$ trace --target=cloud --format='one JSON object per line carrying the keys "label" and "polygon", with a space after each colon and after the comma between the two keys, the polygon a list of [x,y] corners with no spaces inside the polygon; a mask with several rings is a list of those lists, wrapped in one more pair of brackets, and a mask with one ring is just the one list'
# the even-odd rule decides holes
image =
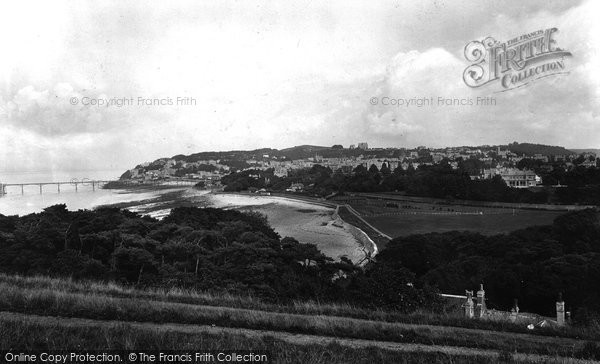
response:
{"label": "cloud", "polygon": [[79,100],[81,94],[76,93],[68,83],[59,83],[54,88],[40,90],[31,85],[19,89],[10,101],[4,102],[4,108],[7,112],[6,122],[14,126],[33,131],[46,136],[73,134],[102,130],[107,126],[102,124],[104,120],[102,113],[91,108],[74,107],[69,101],[71,97],[75,97]]}
{"label": "cloud", "polygon": [[[403,146],[507,143],[514,140],[573,146],[597,147],[600,137],[598,123],[600,80],[599,62],[600,28],[593,15],[599,10],[595,1],[550,2],[509,0],[500,5],[496,1],[488,0],[473,5],[472,1],[399,2],[390,0],[369,4],[357,1],[324,3],[298,1],[291,4],[222,2],[216,3],[180,2],[176,5],[155,1],[150,6],[127,2],[80,2],[76,8],[67,2],[39,3],[40,14],[31,14],[28,5],[12,5],[0,14],[0,41],[10,50],[0,61],[0,140],[5,168],[85,165],[93,164],[129,166],[158,157],[207,150],[248,149],[268,146],[280,148],[301,144],[349,144],[364,140],[375,146]],[[559,27],[558,43],[573,53],[569,75],[541,80],[521,89],[494,95],[489,88],[469,89],[462,81],[462,73],[467,64],[462,54],[465,43],[491,35],[501,40],[546,27]],[[70,98],[146,98],[192,96],[198,103],[192,107],[94,107],[70,104]],[[382,98],[414,100],[427,98],[462,99],[495,96],[497,106],[475,107],[465,105],[396,107],[380,103]],[[371,105],[370,98],[378,97],[379,105]]]}

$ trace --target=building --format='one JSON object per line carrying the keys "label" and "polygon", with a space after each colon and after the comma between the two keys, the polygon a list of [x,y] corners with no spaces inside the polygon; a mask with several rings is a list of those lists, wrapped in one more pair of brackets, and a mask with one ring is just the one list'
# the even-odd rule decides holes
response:
{"label": "building", "polygon": [[358,143],[358,149],[367,150],[369,149],[368,144],[367,142],[360,142],[362,143]]}
{"label": "building", "polygon": [[518,323],[523,325],[527,324],[528,329],[534,329],[534,327],[543,327],[547,326],[556,327],[561,327],[567,325],[569,320],[569,313],[565,311],[565,303],[560,293],[556,302],[556,316],[551,318],[532,313],[521,312],[518,306],[518,302],[515,298],[511,311],[503,311],[487,308],[484,288],[482,283],[474,298],[473,291],[466,290],[465,295],[444,294],[440,294],[446,305],[456,311],[461,310],[464,318]]}
{"label": "building", "polygon": [[584,167],[589,168],[596,167],[596,162],[595,158],[594,160],[585,159],[580,165]]}
{"label": "building", "polygon": [[482,175],[484,179],[490,179],[499,174],[503,180],[509,187],[518,188],[523,188],[534,187],[538,185],[542,182],[540,177],[536,175],[533,171],[525,169],[526,170],[520,170],[516,168],[497,168],[493,169],[484,169]]}
{"label": "building", "polygon": [[286,191],[291,192],[302,192],[304,189],[304,184],[300,183],[292,183],[290,187],[286,189]]}

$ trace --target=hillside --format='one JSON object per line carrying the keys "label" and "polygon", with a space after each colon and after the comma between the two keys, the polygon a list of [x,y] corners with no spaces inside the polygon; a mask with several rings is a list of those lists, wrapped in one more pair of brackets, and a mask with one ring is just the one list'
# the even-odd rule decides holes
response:
{"label": "hillside", "polygon": [[598,155],[600,155],[600,149],[589,148],[587,149],[569,149],[571,150],[578,154],[588,153],[592,153]]}
{"label": "hillside", "polygon": [[[585,362],[574,359],[600,358],[597,300],[589,287],[597,286],[599,216],[595,210],[574,212],[555,219],[554,225],[487,238],[474,234],[457,233],[418,235],[395,239],[363,268],[344,258],[334,262],[315,247],[275,233],[262,215],[222,209],[178,207],[161,221],[116,208],[70,211],[63,205],[54,205],[35,215],[0,217],[0,348],[63,350],[79,346],[91,350],[144,348],[148,350],[234,349],[265,350],[274,355],[274,363],[372,363],[373,358],[380,358],[382,363],[435,362],[471,363],[515,360],[519,362]],[[564,327],[538,326],[529,330],[527,323],[539,323],[539,315],[533,321],[516,323],[506,320],[464,318],[459,309],[448,304],[429,282],[444,288],[443,292],[456,293],[483,281],[489,289],[489,308],[505,309],[504,300],[514,298],[512,285],[531,280],[533,290],[522,289],[524,309],[554,305],[553,293],[563,291],[569,309],[575,308],[572,323]],[[559,273],[560,279],[536,281],[534,277],[549,277]],[[510,264],[522,267],[523,278],[515,275],[520,272]],[[580,298],[586,292],[590,302]]]}
{"label": "hillside", "polygon": [[[200,172],[208,172],[223,175],[227,174],[231,171],[237,171],[260,165],[268,165],[272,162],[278,163],[304,159],[311,159],[317,156],[325,158],[355,158],[360,156],[378,159],[395,158],[404,159],[410,155],[407,148],[377,148],[366,150],[355,148],[351,149],[338,145],[331,146],[301,145],[283,149],[262,148],[248,151],[239,150],[227,151],[212,151],[196,153],[188,155],[178,154],[169,158],[165,157],[138,165],[134,168],[141,174],[153,171],[159,174],[179,177]],[[481,152],[495,151],[496,148],[507,149],[519,155],[531,156],[538,154],[547,156],[564,155],[573,155],[574,152],[559,146],[515,142],[507,145],[493,146],[464,146],[457,149]],[[444,148],[430,149],[419,147],[411,151],[420,150],[420,162],[431,160],[430,152],[440,153],[449,152],[449,156],[453,157],[450,151],[457,148]],[[131,170],[127,170],[120,178],[127,179],[132,178]]]}
{"label": "hillside", "polygon": [[[28,278],[0,275],[0,288],[5,293],[0,299],[0,350],[17,347],[24,350],[62,350],[75,347],[84,347],[88,350],[114,349],[127,350],[143,348],[147,350],[247,350],[268,352],[273,363],[371,363],[375,357],[386,363],[422,363],[450,361],[454,363],[505,362],[512,359],[517,362],[584,363],[600,356],[600,343],[569,338],[591,335],[580,331],[542,331],[531,333],[518,333],[521,328],[515,325],[495,325],[491,322],[481,322],[464,320],[441,316],[398,315],[363,311],[347,306],[331,306],[309,303],[287,306],[262,304],[255,299],[231,296],[218,296],[192,291],[171,290],[165,291],[137,290],[116,285],[36,277]],[[367,318],[354,318],[363,315]]]}
{"label": "hillside", "polygon": [[552,146],[539,144],[525,143],[519,143],[515,142],[507,145],[506,148],[512,152],[521,155],[532,156],[536,154],[540,154],[548,156],[565,155],[575,154],[576,152],[568,150],[563,147],[557,146]]}

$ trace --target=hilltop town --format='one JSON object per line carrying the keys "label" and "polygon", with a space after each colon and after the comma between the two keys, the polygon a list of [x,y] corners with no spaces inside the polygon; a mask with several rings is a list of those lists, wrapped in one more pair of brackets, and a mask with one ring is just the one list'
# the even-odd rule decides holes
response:
{"label": "hilltop town", "polygon": [[[345,148],[341,144],[330,147],[310,146],[300,146],[281,150],[273,149],[261,149],[250,151],[206,152],[189,155],[177,155],[170,158],[163,158],[141,164],[125,172],[120,179],[139,183],[183,179],[198,180],[204,186],[210,188],[221,187],[222,178],[235,172],[256,171],[248,174],[252,179],[264,178],[264,173],[279,178],[287,178],[302,170],[310,169],[317,165],[327,168],[333,173],[348,176],[355,174],[357,167],[361,166],[368,170],[374,170],[386,174],[397,171],[406,171],[442,165],[468,175],[471,180],[490,180],[497,176],[501,177],[507,186],[515,188],[534,188],[544,186],[565,187],[568,183],[568,177],[561,178],[564,174],[579,168],[597,168],[598,160],[595,151],[578,150],[574,151],[559,147],[525,143],[512,143],[507,145],[491,146],[432,148],[422,146],[410,149],[404,148],[370,148],[365,141]],[[308,187],[292,180],[284,189],[296,191]]]}

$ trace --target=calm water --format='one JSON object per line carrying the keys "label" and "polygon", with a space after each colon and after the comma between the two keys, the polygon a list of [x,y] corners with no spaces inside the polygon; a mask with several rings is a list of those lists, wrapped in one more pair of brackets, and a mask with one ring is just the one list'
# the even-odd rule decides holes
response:
{"label": "calm water", "polygon": [[[65,203],[70,210],[89,209],[101,205],[146,199],[155,196],[156,192],[134,193],[127,193],[117,190],[104,190],[96,188],[94,192],[91,185],[79,185],[76,192],[74,185],[66,184],[60,186],[60,194],[55,185],[49,185],[43,186],[43,193],[39,194],[39,186],[25,186],[23,194],[19,186],[7,187],[7,194],[0,197],[0,214],[7,215],[22,215],[40,211],[51,205]],[[107,171],[87,171],[53,172],[7,173],[0,173],[0,182],[7,183],[62,182],[76,180],[80,181],[85,179],[92,180],[113,180],[118,178],[123,170],[109,170]]]}
{"label": "calm water", "polygon": [[[332,225],[332,209],[312,205],[299,201],[268,197],[229,195],[215,195],[189,188],[180,196],[171,198],[182,199],[200,206],[211,206],[224,208],[251,209],[265,214],[273,228],[282,236],[293,236],[301,242],[316,244],[319,249],[327,255],[334,258],[345,256],[354,261],[362,259],[359,243],[347,229]],[[64,203],[69,210],[90,209],[101,205],[134,202],[128,209],[144,214],[148,213],[153,216],[160,217],[169,213],[169,208],[162,208],[161,204],[173,202],[164,198],[172,189],[143,192],[135,192],[119,190],[107,190],[97,189],[93,191],[91,186],[79,186],[76,192],[74,185],[64,184],[59,194],[56,186],[49,185],[43,187],[43,193],[39,194],[39,186],[26,186],[23,195],[20,187],[9,187],[6,195],[0,197],[0,215],[23,215],[41,211],[48,206]],[[101,171],[95,172],[5,174],[0,174],[0,182],[5,183],[28,183],[58,181],[70,181],[75,178],[79,180],[86,178],[92,180],[110,180],[118,178],[123,171]],[[163,201],[155,203],[152,199],[160,196]]]}

